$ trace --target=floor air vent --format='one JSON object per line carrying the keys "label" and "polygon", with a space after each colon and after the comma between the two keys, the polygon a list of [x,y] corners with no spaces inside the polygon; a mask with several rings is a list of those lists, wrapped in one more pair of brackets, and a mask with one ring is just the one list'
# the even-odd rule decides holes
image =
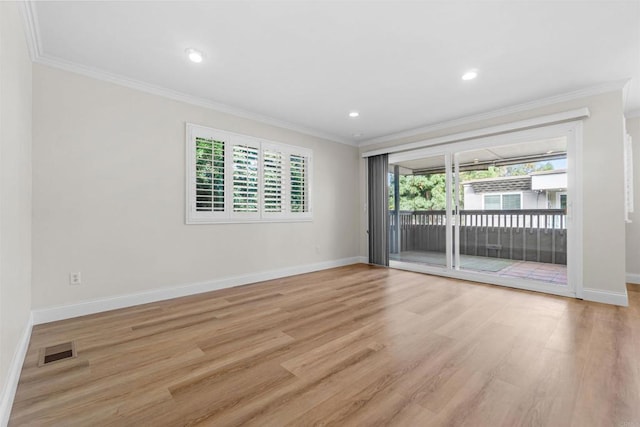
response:
{"label": "floor air vent", "polygon": [[72,342],[68,342],[47,347],[41,349],[40,352],[39,362],[38,365],[41,366],[47,365],[56,362],[76,357],[75,342],[71,341]]}

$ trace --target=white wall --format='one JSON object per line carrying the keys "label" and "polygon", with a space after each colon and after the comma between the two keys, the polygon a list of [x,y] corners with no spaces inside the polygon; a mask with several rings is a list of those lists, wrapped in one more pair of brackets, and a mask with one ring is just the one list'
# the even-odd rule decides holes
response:
{"label": "white wall", "polygon": [[547,195],[543,192],[539,193],[535,191],[529,190],[522,192],[522,203],[523,209],[547,209]]}
{"label": "white wall", "polygon": [[[509,194],[510,192],[506,192],[502,193],[498,192],[475,193],[471,185],[464,185],[464,209],[469,210],[482,210],[484,206],[484,195],[499,194]],[[547,203],[546,194],[528,190],[523,191],[511,192],[513,194],[521,194],[522,198],[522,209],[547,209]]]}
{"label": "white wall", "polygon": [[464,185],[464,209],[469,210],[481,210],[483,207],[483,193],[475,193],[471,185]]}
{"label": "white wall", "polygon": [[560,173],[532,175],[532,179],[531,186],[532,190],[545,190],[562,189],[566,189],[568,185],[567,174],[565,171]]}
{"label": "white wall", "polygon": [[[41,65],[34,65],[34,116],[33,165],[34,205],[33,308],[37,309],[217,279],[358,256],[358,154],[355,148],[187,104]],[[185,225],[185,121],[314,149],[314,222],[286,223]],[[77,271],[82,273],[82,286],[69,286],[68,274]]]}
{"label": "white wall", "polygon": [[[584,191],[583,200],[583,288],[626,296],[625,277],[625,248],[624,191],[622,129],[623,105],[622,90],[614,92],[572,100],[503,116],[395,140],[389,142],[361,147],[361,152],[413,142],[516,121],[585,107],[589,108],[591,116],[584,120],[583,155],[582,167],[584,171],[583,184]],[[360,250],[362,255],[367,254],[367,221],[366,212],[361,212]],[[607,194],[607,202],[603,204],[602,199],[603,194]],[[363,160],[360,165],[367,165]]]}
{"label": "white wall", "polygon": [[[18,351],[29,320],[31,304],[31,152],[32,118],[32,67],[25,40],[20,13],[16,2],[0,2],[0,382],[2,393],[0,397],[6,399],[12,385],[8,383],[12,361]],[[3,417],[2,410],[8,408],[0,408],[0,425]],[[21,366],[22,360],[16,360]]]}
{"label": "white wall", "polygon": [[627,278],[629,282],[640,283],[640,117],[635,117],[626,121],[627,132],[631,135],[633,143],[634,173],[634,202],[635,212],[630,215],[631,223],[627,224],[626,229],[626,269],[628,276]]}

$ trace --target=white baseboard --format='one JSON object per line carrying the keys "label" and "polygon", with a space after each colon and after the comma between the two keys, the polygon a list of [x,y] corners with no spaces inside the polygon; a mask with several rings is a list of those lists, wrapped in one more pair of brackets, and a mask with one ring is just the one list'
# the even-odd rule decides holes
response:
{"label": "white baseboard", "polygon": [[603,303],[607,304],[611,304],[621,306],[628,306],[628,297],[626,292],[610,292],[599,290],[584,288],[582,295],[584,300]]}
{"label": "white baseboard", "polygon": [[122,308],[153,302],[217,290],[237,286],[311,272],[363,262],[359,257],[341,259],[256,273],[240,276],[235,276],[203,282],[187,284],[140,293],[131,294],[85,301],[73,304],[33,310],[33,324],[39,324]]}
{"label": "white baseboard", "polygon": [[630,273],[626,273],[626,282],[629,283],[636,284],[640,284],[640,274]]}
{"label": "white baseboard", "polygon": [[30,314],[29,318],[10,364],[5,383],[3,384],[2,393],[0,396],[0,426],[6,427],[8,423],[21,372],[30,340],[33,324],[33,314]]}
{"label": "white baseboard", "polygon": [[364,256],[361,256],[357,257],[359,263],[368,264],[369,262],[369,261],[368,257]]}

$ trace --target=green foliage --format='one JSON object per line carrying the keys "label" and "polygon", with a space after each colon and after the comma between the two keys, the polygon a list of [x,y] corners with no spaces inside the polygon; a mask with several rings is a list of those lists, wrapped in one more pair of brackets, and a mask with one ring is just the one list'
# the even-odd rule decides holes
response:
{"label": "green foliage", "polygon": [[533,172],[553,170],[553,165],[549,162],[544,163],[540,162],[535,163],[528,163],[516,165],[509,166],[505,167],[505,174],[500,176],[520,176],[527,175]]}
{"label": "green foliage", "polygon": [[444,208],[445,202],[445,178],[444,174],[431,174],[433,175],[421,176],[416,175],[400,176],[400,210],[439,210]]}
{"label": "green foliage", "polygon": [[500,177],[517,176],[525,176],[533,172],[551,170],[553,170],[553,165],[549,162],[544,163],[540,162],[535,163],[529,163],[507,166],[489,166],[487,170],[472,171],[460,172],[460,178],[461,182],[479,179]]}
{"label": "green foliage", "polygon": [[[400,210],[444,210],[446,206],[446,182],[444,173],[427,175],[400,175]],[[490,166],[487,170],[467,171],[460,173],[460,183],[472,180],[489,178],[527,175],[536,171],[553,170],[553,165],[549,162],[527,163],[509,166]],[[389,186],[389,209],[394,210],[393,183],[393,175],[391,175]],[[462,187],[460,193],[463,198]]]}
{"label": "green foliage", "polygon": [[220,211],[224,210],[224,142],[201,138],[196,138],[196,195],[197,199],[196,204],[197,210],[210,211]]}
{"label": "green foliage", "polygon": [[471,180],[490,178],[498,177],[503,176],[508,176],[504,167],[489,166],[489,168],[485,170],[470,171],[462,172],[460,174],[460,181],[463,182]]}

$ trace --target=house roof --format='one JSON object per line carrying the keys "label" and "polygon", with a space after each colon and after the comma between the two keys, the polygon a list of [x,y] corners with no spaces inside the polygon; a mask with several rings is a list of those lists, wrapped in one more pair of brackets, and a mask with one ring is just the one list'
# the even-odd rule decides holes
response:
{"label": "house roof", "polygon": [[531,176],[513,176],[511,177],[500,177],[480,179],[464,182],[463,185],[470,185],[475,193],[498,192],[516,191],[531,190]]}

